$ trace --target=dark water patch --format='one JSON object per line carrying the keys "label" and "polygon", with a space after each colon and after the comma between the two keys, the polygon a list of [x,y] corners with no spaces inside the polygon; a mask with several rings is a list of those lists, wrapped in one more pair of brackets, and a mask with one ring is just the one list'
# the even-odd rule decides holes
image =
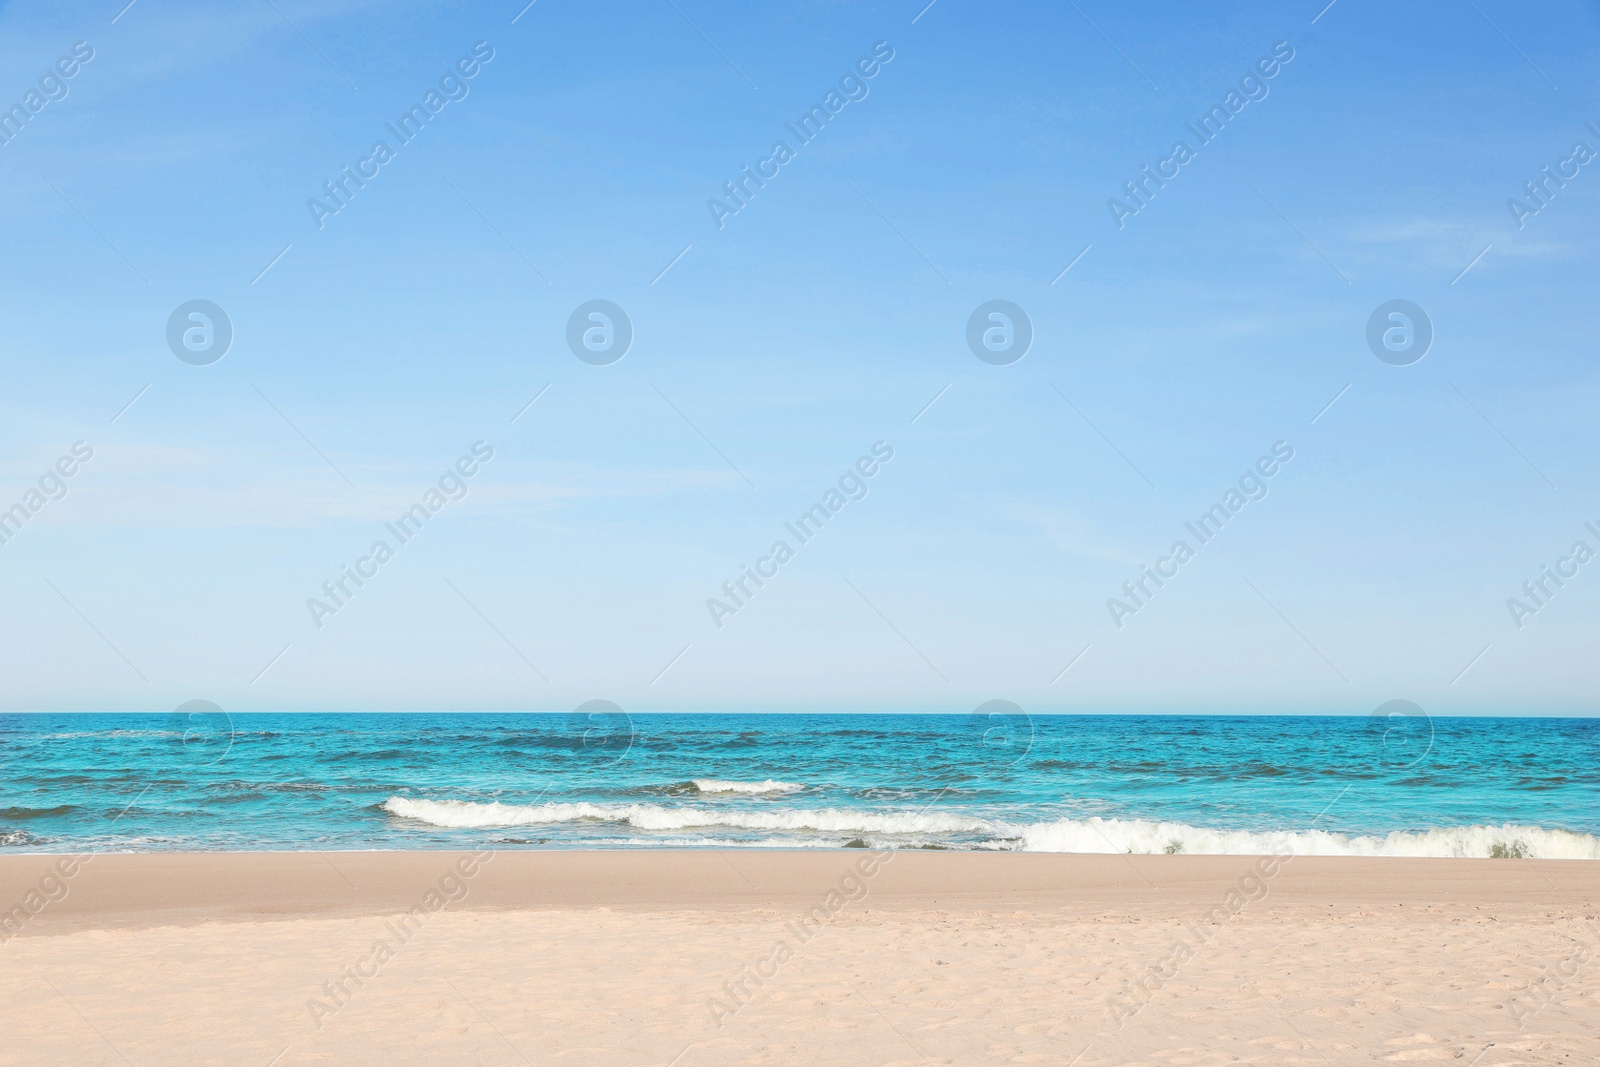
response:
{"label": "dark water patch", "polygon": [[10,807],[0,809],[0,819],[14,821],[61,816],[79,809],[74,805],[59,805],[48,808]]}
{"label": "dark water patch", "polygon": [[1243,766],[1235,772],[1235,776],[1241,778],[1276,778],[1288,776],[1297,773],[1297,771],[1269,764],[1255,763]]}
{"label": "dark water patch", "polygon": [[700,791],[693,781],[683,781],[666,784],[648,784],[619,789],[615,791],[615,795],[624,797],[633,796],[646,797],[691,796],[700,795]]}

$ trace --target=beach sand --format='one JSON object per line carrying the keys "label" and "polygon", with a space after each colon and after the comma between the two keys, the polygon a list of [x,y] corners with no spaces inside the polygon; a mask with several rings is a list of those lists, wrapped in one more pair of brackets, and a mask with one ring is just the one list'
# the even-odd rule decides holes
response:
{"label": "beach sand", "polygon": [[1577,861],[1117,856],[841,851],[194,854],[0,857],[0,904],[9,910],[0,977],[4,1028],[0,1064],[361,1064],[834,1065],[1447,1063],[1488,1066],[1600,1063],[1600,863]]}

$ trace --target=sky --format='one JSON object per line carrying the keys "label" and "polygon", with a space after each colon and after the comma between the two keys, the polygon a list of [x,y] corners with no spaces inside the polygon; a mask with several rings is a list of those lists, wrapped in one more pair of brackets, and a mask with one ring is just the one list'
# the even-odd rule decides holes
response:
{"label": "sky", "polygon": [[[0,99],[11,115],[0,148],[0,510],[22,508],[0,531],[0,710],[164,711],[196,698],[233,710],[549,710],[605,699],[632,711],[967,711],[999,698],[1036,712],[1364,713],[1399,698],[1437,714],[1593,714],[1600,599],[1600,552],[1595,299],[1600,218],[1600,4],[1461,0],[1420,3],[870,3],[459,3],[116,0],[0,6]],[[789,529],[818,503],[826,525]]]}

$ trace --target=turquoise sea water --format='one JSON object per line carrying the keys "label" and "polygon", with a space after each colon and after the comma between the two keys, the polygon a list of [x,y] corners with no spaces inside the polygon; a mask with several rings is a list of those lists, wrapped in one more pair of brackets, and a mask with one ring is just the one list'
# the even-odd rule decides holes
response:
{"label": "turquoise sea water", "polygon": [[0,848],[10,851],[130,850],[661,847],[837,847],[851,845],[1083,852],[1253,853],[1284,842],[1301,853],[1600,858],[1600,719],[1360,717],[1031,716],[998,702],[973,715],[631,715],[598,703],[571,715],[346,714],[0,715]]}

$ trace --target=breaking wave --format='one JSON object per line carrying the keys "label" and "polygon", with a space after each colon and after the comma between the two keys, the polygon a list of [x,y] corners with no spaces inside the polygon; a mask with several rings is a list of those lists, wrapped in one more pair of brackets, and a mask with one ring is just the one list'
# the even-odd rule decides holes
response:
{"label": "breaking wave", "polygon": [[795,792],[805,788],[801,784],[778,781],[771,779],[758,782],[749,782],[713,779],[695,779],[689,783],[697,793],[706,794],[728,793],[735,794],[766,794]]}
{"label": "breaking wave", "polygon": [[[883,847],[947,844],[953,847],[1063,853],[1352,856],[1471,858],[1600,859],[1600,837],[1571,831],[1519,825],[1478,825],[1395,832],[1384,835],[1349,835],[1326,831],[1254,831],[1217,829],[1172,822],[1097,818],[1018,823],[983,818],[952,811],[869,811],[832,808],[757,811],[653,804],[548,803],[532,805],[418,799],[395,796],[381,806],[391,815],[443,828],[496,828],[591,823],[651,832],[714,831],[718,839],[743,831],[740,844],[772,847],[821,846],[839,847],[861,841]],[[719,785],[765,786],[770,783],[713,783]],[[703,792],[757,792],[707,789]]]}
{"label": "breaking wave", "polygon": [[1027,825],[1022,834],[1021,850],[1043,852],[1124,852],[1146,854],[1173,853],[1219,855],[1254,855],[1280,853],[1308,856],[1378,856],[1472,858],[1600,859],[1600,837],[1571,831],[1507,824],[1499,826],[1478,825],[1393,832],[1383,835],[1348,835],[1326,831],[1251,831],[1214,829],[1179,823],[1092,818]]}
{"label": "breaking wave", "polygon": [[391,814],[442,827],[459,828],[485,828],[573,823],[585,820],[631,826],[637,829],[660,831],[719,828],[759,831],[806,831],[841,835],[945,833],[992,834],[997,823],[952,813],[876,812],[836,809],[781,809],[772,811],[724,810],[719,808],[638,804],[552,803],[525,806],[519,805],[391,797],[382,807]]}

